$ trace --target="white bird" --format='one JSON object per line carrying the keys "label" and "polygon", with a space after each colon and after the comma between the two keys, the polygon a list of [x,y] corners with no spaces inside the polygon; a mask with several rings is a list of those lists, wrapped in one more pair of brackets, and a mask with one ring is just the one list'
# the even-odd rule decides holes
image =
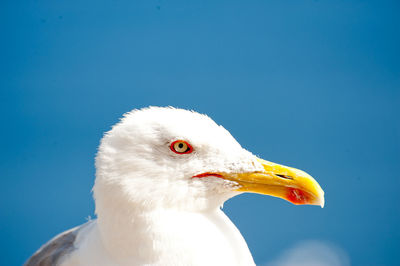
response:
{"label": "white bird", "polygon": [[26,262],[27,266],[39,265],[84,266],[185,265],[230,265],[254,265],[254,261],[245,241],[237,228],[221,210],[222,204],[230,198],[244,192],[260,193],[282,198],[296,204],[324,205],[324,192],[313,178],[303,171],[262,160],[241,147],[228,131],[207,116],[191,111],[172,108],[151,107],[129,112],[103,137],[96,158],[96,178],[93,190],[96,206],[97,219],[63,233],[51,240],[40,249]]}

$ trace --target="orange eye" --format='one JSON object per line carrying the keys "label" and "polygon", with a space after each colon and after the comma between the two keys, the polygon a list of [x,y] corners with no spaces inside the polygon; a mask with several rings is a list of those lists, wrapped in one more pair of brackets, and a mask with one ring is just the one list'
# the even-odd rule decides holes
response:
{"label": "orange eye", "polygon": [[193,150],[192,146],[188,143],[186,141],[180,140],[176,140],[178,141],[174,141],[170,146],[170,149],[174,152],[178,154],[187,154],[192,152]]}

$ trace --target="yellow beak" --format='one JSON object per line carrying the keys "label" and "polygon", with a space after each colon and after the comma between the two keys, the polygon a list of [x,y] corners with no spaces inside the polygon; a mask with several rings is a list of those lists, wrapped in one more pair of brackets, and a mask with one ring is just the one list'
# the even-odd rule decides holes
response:
{"label": "yellow beak", "polygon": [[237,191],[257,193],[264,194],[284,199],[294,204],[299,205],[303,204],[318,205],[324,208],[324,192],[316,181],[309,175],[301,170],[277,164],[260,159],[257,160],[263,165],[264,171],[247,173],[238,173],[234,174],[220,173],[220,176],[225,179],[237,182],[240,186]]}

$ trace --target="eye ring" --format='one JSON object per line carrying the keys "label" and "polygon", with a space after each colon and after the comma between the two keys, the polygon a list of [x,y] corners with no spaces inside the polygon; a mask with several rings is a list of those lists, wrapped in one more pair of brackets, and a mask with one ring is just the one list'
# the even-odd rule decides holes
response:
{"label": "eye ring", "polygon": [[189,143],[183,140],[177,140],[173,142],[172,142],[170,146],[170,148],[174,153],[181,154],[188,154],[193,152],[193,148],[192,147]]}

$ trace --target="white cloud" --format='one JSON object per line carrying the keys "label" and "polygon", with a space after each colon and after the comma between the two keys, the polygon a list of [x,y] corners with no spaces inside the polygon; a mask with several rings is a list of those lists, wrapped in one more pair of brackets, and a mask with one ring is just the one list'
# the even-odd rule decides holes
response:
{"label": "white cloud", "polygon": [[276,260],[268,263],[264,264],[264,266],[350,266],[350,261],[348,256],[345,251],[334,245],[333,244],[316,240],[310,240],[299,243],[293,247],[287,250],[282,252]]}

